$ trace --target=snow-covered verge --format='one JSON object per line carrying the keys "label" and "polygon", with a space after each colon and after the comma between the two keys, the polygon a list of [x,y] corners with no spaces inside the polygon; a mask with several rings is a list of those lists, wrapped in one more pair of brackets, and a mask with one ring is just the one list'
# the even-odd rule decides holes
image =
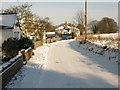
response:
{"label": "snow-covered verge", "polygon": [[[47,59],[47,53],[49,49],[50,45],[51,44],[45,44],[42,46],[35,49],[37,50],[34,50],[34,54],[27,63],[27,64],[22,67],[18,72],[12,79],[5,88],[14,88],[19,86],[20,85],[21,87],[25,87],[25,85],[21,82],[32,83],[33,83],[32,80],[37,81],[37,77],[39,77],[42,69],[44,69],[46,67]],[[19,84],[17,83],[18,81],[19,83]],[[30,87],[32,87],[31,85]],[[16,85],[13,85],[14,84]]]}
{"label": "snow-covered verge", "polygon": [[111,38],[115,39],[119,38],[119,35],[120,33],[111,33],[109,34],[103,34],[93,35],[93,37],[97,37],[106,38]]}
{"label": "snow-covered verge", "polygon": [[[112,42],[111,40],[111,42],[107,40],[88,40],[86,41],[82,40],[78,40],[78,46],[91,52],[95,54],[98,54],[109,58],[109,60],[113,60],[120,63],[119,58],[118,60],[119,52],[118,43],[116,42]],[[111,46],[114,45],[113,47],[115,48],[112,48]]]}
{"label": "snow-covered verge", "polygon": [[108,48],[119,49],[118,43],[119,45],[120,41],[107,40],[106,39],[102,40],[98,40],[90,39],[87,41],[97,45],[102,46],[102,47],[107,46]]}
{"label": "snow-covered verge", "polygon": [[102,46],[106,46],[110,48],[117,49],[119,49],[118,44],[120,44],[120,33],[112,33],[108,34],[100,34],[96,35],[96,34],[92,36],[98,38],[96,39],[88,39],[89,42]]}

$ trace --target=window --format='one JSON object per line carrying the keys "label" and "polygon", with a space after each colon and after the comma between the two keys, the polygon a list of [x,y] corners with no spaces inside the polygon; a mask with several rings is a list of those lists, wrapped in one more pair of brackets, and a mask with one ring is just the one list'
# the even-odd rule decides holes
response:
{"label": "window", "polygon": [[19,32],[14,32],[14,37],[18,39],[19,39]]}

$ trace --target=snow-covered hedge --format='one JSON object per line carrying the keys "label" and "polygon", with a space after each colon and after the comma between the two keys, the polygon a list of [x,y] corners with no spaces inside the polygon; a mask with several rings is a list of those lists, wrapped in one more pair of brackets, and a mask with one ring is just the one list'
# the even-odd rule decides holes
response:
{"label": "snow-covered hedge", "polygon": [[79,39],[78,44],[78,46],[89,51],[95,53],[93,54],[98,54],[109,58],[109,60],[115,60],[117,62],[120,62],[120,61],[118,61],[118,59],[119,49],[114,49],[107,46],[102,46],[98,44],[92,43],[88,41],[81,40],[81,42]]}

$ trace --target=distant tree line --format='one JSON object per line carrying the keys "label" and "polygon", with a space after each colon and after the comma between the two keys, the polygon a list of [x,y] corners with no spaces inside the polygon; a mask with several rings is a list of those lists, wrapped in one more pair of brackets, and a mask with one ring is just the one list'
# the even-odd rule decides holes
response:
{"label": "distant tree line", "polygon": [[[105,17],[100,21],[94,20],[88,23],[88,30],[90,30],[94,33],[114,33],[118,31],[118,26],[116,22],[115,23],[114,19],[106,17]],[[76,27],[80,29],[80,34],[82,35],[85,30],[85,18],[84,20],[85,17],[84,12],[79,10],[76,12],[74,19],[73,17],[73,23],[74,23]]]}
{"label": "distant tree line", "polygon": [[117,23],[111,18],[105,17],[100,21],[95,21],[97,20],[92,21],[88,24],[88,28],[94,33],[114,33],[118,31],[118,27]]}

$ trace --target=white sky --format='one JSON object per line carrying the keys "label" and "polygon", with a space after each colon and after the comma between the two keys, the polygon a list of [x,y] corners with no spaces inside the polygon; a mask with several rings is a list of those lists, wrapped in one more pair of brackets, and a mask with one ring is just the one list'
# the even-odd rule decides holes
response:
{"label": "white sky", "polygon": [[[42,3],[43,0],[34,0],[34,3],[33,0],[29,0],[31,1],[33,1],[28,3],[31,4],[32,4],[31,10],[34,14],[35,13],[41,17],[47,16],[50,17],[50,21],[55,25],[57,25],[65,22],[66,21],[71,22],[72,24],[72,20],[75,15],[76,12],[79,8],[79,10],[83,10],[84,12],[84,2],[82,2],[86,0],[49,0],[49,3],[48,0],[44,0],[44,3],[43,1]],[[95,1],[93,2],[89,2],[88,5],[88,22],[92,20],[100,20],[104,17],[108,17],[113,18],[117,23],[118,21],[118,1],[120,0],[105,0],[103,1],[105,2],[101,2],[104,0],[88,0],[89,1]],[[9,1],[5,0],[4,1],[3,3],[2,1],[2,8],[9,8],[7,7],[18,5],[18,2],[10,2],[10,0]],[[28,2],[26,1],[28,0],[19,0],[19,2],[24,1]],[[15,0],[11,0],[13,1]],[[19,4],[21,4],[20,2]],[[100,2],[97,2],[98,1]]]}
{"label": "white sky", "polygon": [[[15,1],[24,2],[84,2],[86,0],[0,0],[0,2],[17,2]],[[88,2],[119,2],[120,0],[88,0]]]}

